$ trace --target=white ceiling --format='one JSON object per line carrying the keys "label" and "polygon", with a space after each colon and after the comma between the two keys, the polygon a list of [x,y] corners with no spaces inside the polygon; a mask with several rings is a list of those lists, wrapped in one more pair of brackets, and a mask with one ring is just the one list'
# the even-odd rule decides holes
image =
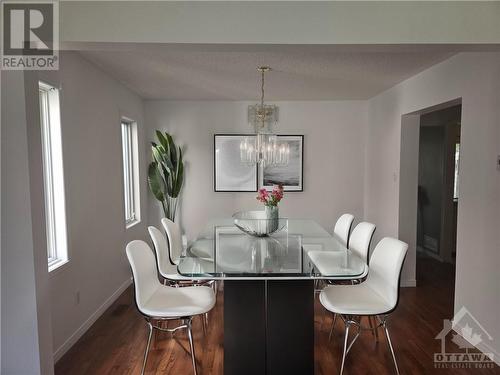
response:
{"label": "white ceiling", "polygon": [[343,48],[331,46],[258,46],[226,45],[222,47],[186,47],[167,45],[148,45],[137,47],[131,46],[79,51],[84,57],[99,66],[106,72],[146,99],[193,100],[257,100],[260,95],[260,77],[256,67],[260,65],[269,65],[274,70],[266,75],[266,99],[271,100],[340,100],[367,99],[451,56],[455,53],[449,49],[432,47],[424,48],[367,48],[359,47]]}

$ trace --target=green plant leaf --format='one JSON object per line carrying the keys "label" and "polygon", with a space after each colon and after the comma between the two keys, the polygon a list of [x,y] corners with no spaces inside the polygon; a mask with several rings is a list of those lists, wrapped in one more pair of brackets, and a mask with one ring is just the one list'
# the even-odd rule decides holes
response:
{"label": "green plant leaf", "polygon": [[156,131],[156,135],[160,143],[166,151],[167,149],[168,151],[169,147],[168,141],[165,137],[161,131],[157,130]]}
{"label": "green plant leaf", "polygon": [[155,162],[151,162],[148,168],[148,183],[151,191],[157,200],[163,202],[165,199],[165,189],[162,177],[158,169],[158,164]]}
{"label": "green plant leaf", "polygon": [[174,191],[174,197],[176,197],[177,198],[180,193],[181,189],[183,184],[184,172],[183,162],[181,160],[178,165],[179,166],[178,170],[177,177],[176,185]]}
{"label": "green plant leaf", "polygon": [[167,156],[163,151],[163,150],[162,146],[156,145],[152,147],[152,149],[153,159],[159,164],[164,166],[166,169],[170,170],[174,168],[173,164],[171,162]]}
{"label": "green plant leaf", "polygon": [[179,152],[179,159],[177,164],[176,175],[176,181],[173,192],[173,197],[178,197],[179,194],[182,187],[183,181],[184,167],[182,157],[182,151],[179,146],[178,150]]}
{"label": "green plant leaf", "polygon": [[167,159],[161,163],[162,165],[165,169],[167,173],[167,174],[171,174],[174,169],[174,167],[171,162],[171,161]]}
{"label": "green plant leaf", "polygon": [[177,164],[177,149],[174,141],[171,135],[167,133],[165,133],[166,138],[168,142],[170,154],[170,158],[172,162],[173,166]]}
{"label": "green plant leaf", "polygon": [[151,146],[152,154],[153,158],[155,162],[161,163],[162,159],[163,159],[160,150],[158,149],[158,145],[157,145],[154,143],[152,143],[152,148]]}

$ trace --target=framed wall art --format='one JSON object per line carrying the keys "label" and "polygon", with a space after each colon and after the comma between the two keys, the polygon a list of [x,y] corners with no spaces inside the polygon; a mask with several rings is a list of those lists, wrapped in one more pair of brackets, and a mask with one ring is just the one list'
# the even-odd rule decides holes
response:
{"label": "framed wall art", "polygon": [[247,165],[241,162],[240,151],[240,143],[253,135],[237,134],[214,134],[214,192],[256,192],[258,186],[257,177],[258,179],[257,165]]}
{"label": "framed wall art", "polygon": [[264,168],[260,168],[259,173],[260,186],[271,191],[274,185],[282,184],[285,191],[303,191],[303,145],[304,135],[277,135],[278,139],[280,143],[288,143],[290,150],[289,163],[284,166],[265,166]]}

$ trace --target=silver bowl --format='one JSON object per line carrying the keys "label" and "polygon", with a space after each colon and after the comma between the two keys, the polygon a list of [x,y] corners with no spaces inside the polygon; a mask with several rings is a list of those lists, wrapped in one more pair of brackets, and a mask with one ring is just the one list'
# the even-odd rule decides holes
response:
{"label": "silver bowl", "polygon": [[267,216],[265,211],[243,211],[235,213],[232,217],[234,221],[235,226],[245,233],[257,237],[264,237],[281,230],[286,226],[286,219],[280,218],[270,218]]}

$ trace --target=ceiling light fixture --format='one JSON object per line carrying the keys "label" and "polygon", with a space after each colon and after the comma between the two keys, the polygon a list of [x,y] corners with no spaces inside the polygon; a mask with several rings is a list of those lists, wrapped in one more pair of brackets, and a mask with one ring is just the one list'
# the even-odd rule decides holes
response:
{"label": "ceiling light fixture", "polygon": [[266,105],[264,102],[264,93],[265,73],[272,69],[267,66],[261,66],[257,68],[261,73],[261,100],[259,104],[251,105],[248,108],[248,122],[254,128],[255,136],[246,137],[240,144],[240,155],[242,163],[249,165],[259,164],[262,166],[283,166],[289,164],[290,149],[288,143],[279,143],[276,135],[273,131],[273,127],[278,123],[278,106],[274,105]]}

